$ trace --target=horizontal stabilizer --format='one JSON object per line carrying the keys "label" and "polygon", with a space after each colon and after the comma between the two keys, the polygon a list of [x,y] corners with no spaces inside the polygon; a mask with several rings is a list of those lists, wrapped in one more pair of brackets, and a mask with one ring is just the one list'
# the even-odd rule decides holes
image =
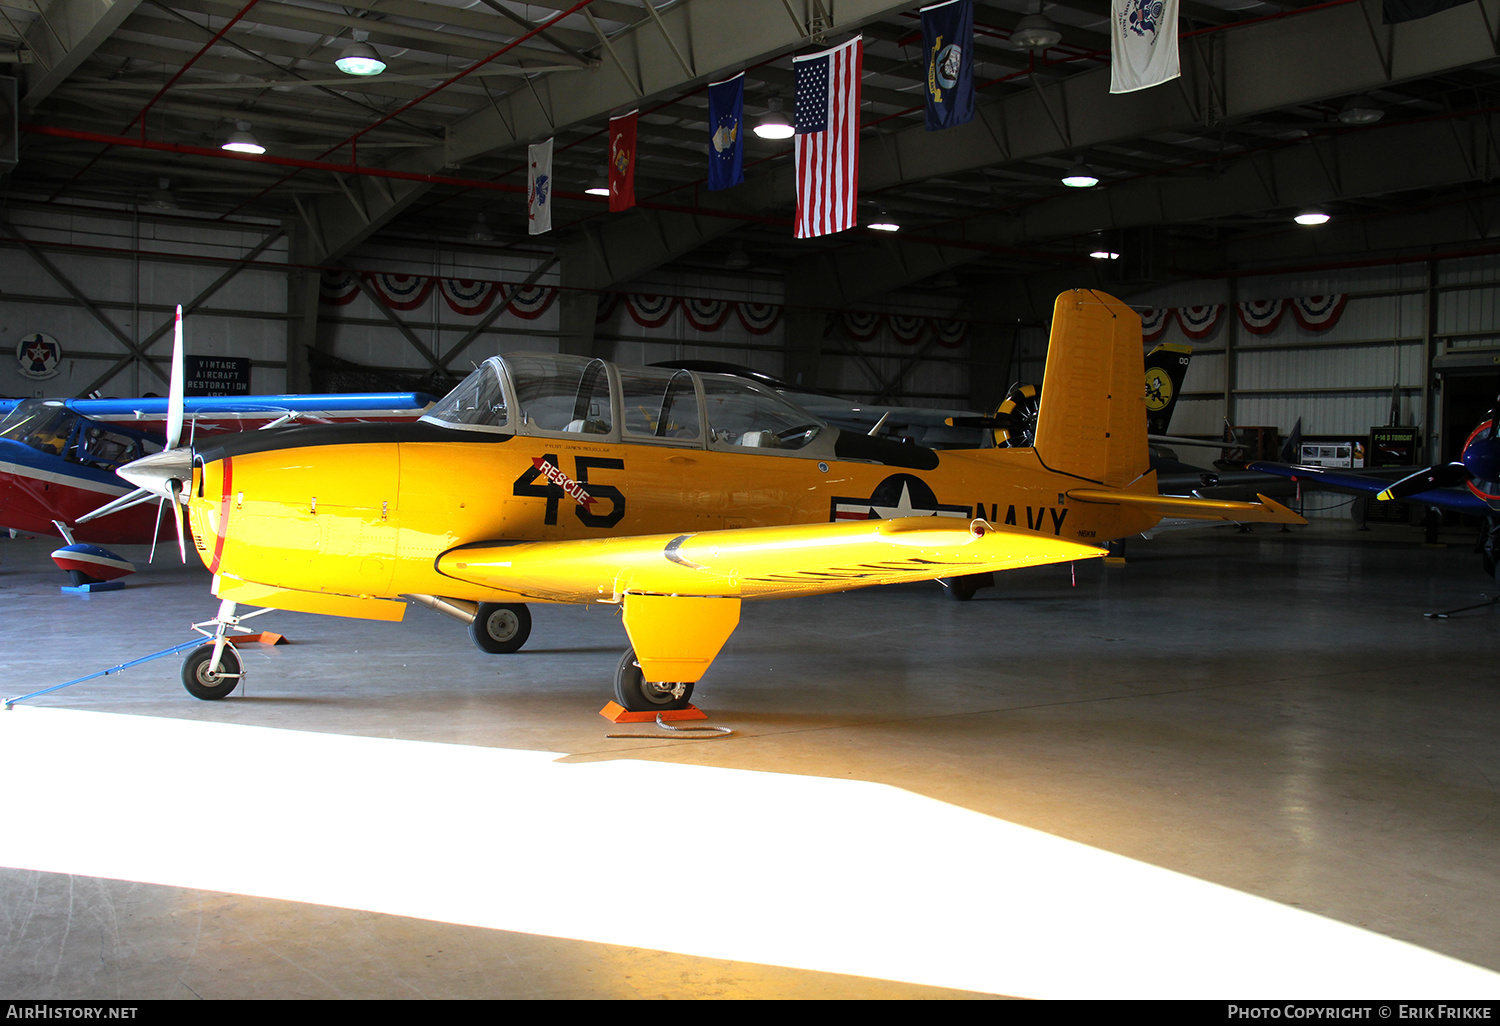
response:
{"label": "horizontal stabilizer", "polygon": [[627,593],[707,597],[771,598],[839,591],[879,584],[904,583],[1102,556],[1097,547],[1029,532],[998,529],[982,521],[957,521],[935,517],[904,518],[712,531],[689,534],[604,538],[552,542],[484,543],[449,550],[436,561],[439,572],[462,581],[551,601],[617,601]]}
{"label": "horizontal stabilizer", "polygon": [[1153,512],[1163,517],[1228,521],[1238,523],[1262,523],[1307,524],[1305,519],[1286,507],[1263,495],[1257,495],[1257,503],[1159,495],[1148,493],[1130,493],[1096,489],[1074,489],[1067,493],[1068,498],[1076,501],[1123,506]]}

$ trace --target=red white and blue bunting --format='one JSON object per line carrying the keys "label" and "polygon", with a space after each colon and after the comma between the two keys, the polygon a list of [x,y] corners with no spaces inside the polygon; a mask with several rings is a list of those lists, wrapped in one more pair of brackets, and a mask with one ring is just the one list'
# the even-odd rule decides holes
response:
{"label": "red white and blue bunting", "polygon": [[1185,336],[1196,341],[1208,338],[1216,331],[1223,311],[1223,303],[1210,305],[1181,307],[1177,309],[1176,314],[1180,328]]}
{"label": "red white and blue bunting", "polygon": [[1292,312],[1299,325],[1305,330],[1319,332],[1328,330],[1337,324],[1347,303],[1347,294],[1323,295],[1322,296],[1298,297],[1292,300]]}
{"label": "red white and blue bunting", "polygon": [[504,287],[498,283],[465,279],[442,279],[439,283],[439,291],[449,307],[456,313],[468,316],[478,316],[484,314],[496,299],[503,297]]}
{"label": "red white and blue bunting", "polygon": [[760,335],[769,333],[775,326],[781,317],[782,307],[774,304],[743,301],[736,304],[736,313],[742,326],[751,334]]}
{"label": "red white and blue bunting", "polygon": [[853,341],[864,342],[871,341],[879,332],[883,318],[882,314],[876,313],[850,311],[843,314],[843,325],[846,332]]}
{"label": "red white and blue bunting", "polygon": [[1238,312],[1242,324],[1251,334],[1262,335],[1268,334],[1275,329],[1285,311],[1285,299],[1268,299],[1243,301],[1238,304]]}
{"label": "red white and blue bunting", "polygon": [[1143,341],[1147,343],[1155,342],[1163,335],[1175,316],[1174,308],[1145,309],[1141,314]]}
{"label": "red white and blue bunting", "polygon": [[[1255,335],[1268,335],[1276,329],[1288,308],[1304,330],[1315,332],[1327,331],[1337,324],[1347,303],[1347,295],[1324,295],[1283,299],[1260,299],[1243,301],[1237,304],[1236,311],[1241,323],[1248,332]],[[1143,342],[1152,343],[1162,337],[1175,318],[1184,336],[1197,341],[1205,340],[1218,329],[1224,308],[1223,304],[1150,309],[1141,311]]]}
{"label": "red white and blue bunting", "polygon": [[937,342],[941,346],[952,349],[960,347],[967,337],[969,325],[964,321],[934,319],[932,323]]}
{"label": "red white and blue bunting", "polygon": [[326,271],[321,274],[320,283],[320,301],[327,304],[340,306],[349,304],[361,293],[355,271]]}
{"label": "red white and blue bunting", "polygon": [[699,332],[708,332],[718,330],[729,316],[731,304],[727,301],[703,299],[690,297],[682,299],[681,303],[685,319],[690,326]]}
{"label": "red white and blue bunting", "polygon": [[435,279],[425,276],[379,273],[371,273],[364,276],[384,304],[391,309],[406,311],[415,309],[423,303],[434,286]]}
{"label": "red white and blue bunting", "polygon": [[559,292],[555,287],[533,285],[516,289],[511,295],[508,305],[510,312],[523,319],[532,320],[540,317],[549,308]]}
{"label": "red white and blue bunting", "polygon": [[626,299],[626,307],[632,319],[642,327],[653,328],[662,326],[670,319],[677,303],[677,297],[637,294],[627,294]]}
{"label": "red white and blue bunting", "polygon": [[928,325],[928,319],[923,317],[892,314],[889,318],[889,325],[892,336],[900,343],[906,345],[915,345],[924,333]]}

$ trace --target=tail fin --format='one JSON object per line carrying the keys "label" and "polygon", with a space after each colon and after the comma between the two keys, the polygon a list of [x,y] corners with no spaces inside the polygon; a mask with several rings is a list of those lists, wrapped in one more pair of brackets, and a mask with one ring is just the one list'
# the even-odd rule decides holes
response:
{"label": "tail fin", "polygon": [[1160,343],[1145,355],[1147,422],[1148,434],[1163,435],[1168,433],[1170,421],[1180,393],[1193,350],[1189,346],[1173,343]]}
{"label": "tail fin", "polygon": [[1059,296],[1055,305],[1035,440],[1037,456],[1050,469],[1113,487],[1126,486],[1149,471],[1140,317],[1113,296],[1093,290],[1072,290]]}

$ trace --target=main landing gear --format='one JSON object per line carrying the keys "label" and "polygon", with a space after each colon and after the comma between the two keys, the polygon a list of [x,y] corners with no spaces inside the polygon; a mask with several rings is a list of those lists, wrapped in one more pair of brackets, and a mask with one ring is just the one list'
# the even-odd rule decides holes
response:
{"label": "main landing gear", "polygon": [[493,654],[507,654],[520,650],[528,639],[532,626],[532,619],[526,604],[480,603],[469,629],[470,637],[476,646],[483,651]]}
{"label": "main landing gear", "polygon": [[654,683],[645,680],[634,648],[626,651],[617,666],[614,677],[615,701],[628,712],[658,712],[688,709],[695,683]]}

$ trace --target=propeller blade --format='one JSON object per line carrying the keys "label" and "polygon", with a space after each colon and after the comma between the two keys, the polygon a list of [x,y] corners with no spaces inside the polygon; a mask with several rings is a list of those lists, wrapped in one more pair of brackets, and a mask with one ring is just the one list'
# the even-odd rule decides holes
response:
{"label": "propeller blade", "polygon": [[1429,467],[1425,468],[1395,482],[1377,494],[1377,499],[1388,500],[1406,498],[1432,489],[1451,487],[1465,483],[1470,477],[1470,473],[1463,465],[1454,463]]}
{"label": "propeller blade", "polygon": [[77,518],[74,524],[81,524],[140,504],[149,501],[152,493],[142,488],[137,488]]}
{"label": "propeller blade", "polygon": [[171,483],[171,490],[173,494],[173,512],[180,557],[182,562],[187,563],[182,510],[179,496],[181,489],[180,483],[174,479]]}
{"label": "propeller blade", "polygon": [[171,374],[169,384],[169,400],[166,449],[176,448],[180,442],[184,418],[185,364],[182,318],[182,308],[179,304],[176,308]]}
{"label": "propeller blade", "polygon": [[154,554],[159,534],[159,530],[163,506],[166,500],[164,498],[158,500],[158,505],[157,514],[153,526],[153,535],[150,549],[148,555],[148,564],[154,562]]}

